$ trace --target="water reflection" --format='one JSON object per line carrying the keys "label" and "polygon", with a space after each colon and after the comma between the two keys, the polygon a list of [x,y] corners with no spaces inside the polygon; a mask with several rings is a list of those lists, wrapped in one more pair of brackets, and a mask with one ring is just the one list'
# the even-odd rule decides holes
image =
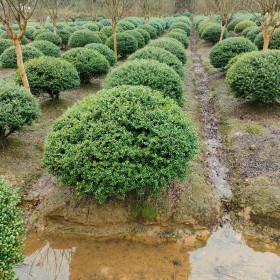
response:
{"label": "water reflection", "polygon": [[[280,256],[279,248],[268,247],[276,253],[255,251],[245,243],[241,234],[234,231],[230,224],[218,229],[207,241],[194,242],[192,246],[175,243],[143,243],[124,240],[98,241],[88,238],[61,236],[30,235],[26,242],[26,260],[15,269],[19,280],[97,280],[115,279],[128,280],[184,280],[188,279],[195,280],[226,280],[230,279],[247,280],[280,280]],[[263,248],[267,247],[265,243],[259,243],[250,238],[249,244],[254,248]]]}
{"label": "water reflection", "polygon": [[[205,279],[210,280],[230,280],[234,279],[247,280],[280,280],[280,257],[273,253],[267,252],[256,252],[245,243],[241,233],[236,232],[229,223],[212,234],[208,241],[206,246],[190,253],[190,261],[192,265],[192,272],[189,280]],[[259,247],[256,243],[254,247]]]}

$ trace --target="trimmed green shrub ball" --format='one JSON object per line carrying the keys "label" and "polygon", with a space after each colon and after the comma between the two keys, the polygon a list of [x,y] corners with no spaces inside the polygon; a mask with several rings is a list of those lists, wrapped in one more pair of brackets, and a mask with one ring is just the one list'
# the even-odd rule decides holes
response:
{"label": "trimmed green shrub ball", "polygon": [[62,42],[62,45],[67,46],[69,39],[71,35],[71,33],[65,29],[60,29],[62,30],[57,30],[57,35],[61,38]]}
{"label": "trimmed green shrub ball", "polygon": [[183,64],[185,64],[187,60],[187,58],[184,47],[178,40],[171,38],[164,37],[151,42],[149,45],[149,46],[162,48],[170,52],[176,56]]}
{"label": "trimmed green shrub ball", "polygon": [[257,27],[255,26],[252,26],[248,27],[242,31],[241,36],[246,37],[247,37],[247,35],[250,31],[255,30],[253,29]]}
{"label": "trimmed green shrub ball", "polygon": [[245,20],[241,21],[235,26],[234,31],[239,34],[243,32],[242,31],[249,27],[256,26],[257,26],[256,23],[250,20]]}
{"label": "trimmed green shrub ball", "polygon": [[170,52],[164,49],[156,47],[151,47],[149,46],[137,51],[128,58],[128,60],[142,59],[155,60],[166,64],[172,68],[182,77],[184,77],[184,71],[182,62],[173,54]]}
{"label": "trimmed green shrub ball", "polygon": [[32,33],[33,40],[39,35],[43,33],[52,33],[50,30],[46,29],[36,29],[33,33],[33,35]]}
{"label": "trimmed green shrub ball", "polygon": [[0,39],[0,55],[7,49],[12,46],[13,46],[13,42],[11,40],[7,39]]}
{"label": "trimmed green shrub ball", "polygon": [[108,38],[105,34],[100,31],[98,32],[97,33],[97,34],[101,40],[102,42],[102,44],[106,44],[106,42]]}
{"label": "trimmed green shrub ball", "polygon": [[264,103],[268,103],[280,98],[280,67],[279,69],[280,61],[280,51],[276,50],[272,51],[260,52],[259,51],[248,53],[241,56],[230,68],[227,74],[226,79],[235,96],[238,98],[247,99]]}
{"label": "trimmed green shrub ball", "polygon": [[152,26],[148,24],[145,24],[138,27],[145,30],[148,32],[149,32],[151,39],[155,39],[157,36],[157,30]]}
{"label": "trimmed green shrub ball", "polygon": [[247,36],[246,34],[246,38],[247,38],[253,42],[254,42],[254,41],[256,37],[259,33],[262,33],[262,27],[261,27],[255,26],[257,27],[252,27],[252,30],[248,32]]}
{"label": "trimmed green shrub ball", "polygon": [[188,48],[188,40],[186,36],[181,34],[181,33],[170,31],[172,32],[170,32],[164,36],[166,37],[175,39],[184,45],[185,48]]}
{"label": "trimmed green shrub ball", "polygon": [[118,22],[117,27],[117,32],[122,32],[130,30],[132,30],[136,27],[135,26],[133,23],[126,21],[122,20]]}
{"label": "trimmed green shrub ball", "polygon": [[188,37],[187,33],[182,29],[176,28],[172,29],[170,32],[174,32],[179,33],[187,37]]}
{"label": "trimmed green shrub ball", "polygon": [[99,31],[99,26],[97,24],[91,23],[87,23],[83,26],[86,28],[92,31]]}
{"label": "trimmed green shrub ball", "polygon": [[[117,33],[117,49],[118,55],[125,56],[130,54],[134,52],[138,49],[138,43],[134,36],[131,35],[126,32],[121,32],[123,33]],[[107,39],[106,44],[110,49],[114,50],[114,39],[112,35],[111,37]]]}
{"label": "trimmed green shrub ball", "polygon": [[280,48],[280,30],[278,27],[274,32],[272,36],[271,37],[269,44],[269,48],[272,49],[274,49],[279,50]]}
{"label": "trimmed green shrub ball", "polygon": [[41,41],[43,40],[48,41],[58,46],[61,46],[62,42],[61,38],[56,34],[51,32],[47,33],[48,32],[43,32],[45,33],[40,34],[35,37],[34,41]]}
{"label": "trimmed green shrub ball", "polygon": [[79,30],[75,32],[70,36],[69,41],[68,43],[71,48],[83,47],[88,44],[93,43],[102,43],[102,42],[99,36],[95,33],[89,30],[83,29],[85,30]]}
{"label": "trimmed green shrub ball", "polygon": [[235,28],[238,23],[244,20],[243,18],[239,18],[235,19],[231,21],[230,22],[227,26],[227,30],[230,31],[234,31]]}
{"label": "trimmed green shrub ball", "polygon": [[151,38],[150,34],[149,33],[149,32],[144,29],[140,28],[136,28],[135,30],[140,33],[143,37],[145,41],[145,44],[148,44],[150,42]]}
{"label": "trimmed green shrub ball", "polygon": [[174,22],[176,23],[172,23],[170,29],[169,29],[170,31],[174,29],[180,29],[184,30],[187,34],[189,37],[191,33],[191,28],[188,24],[181,22]]}
{"label": "trimmed green shrub ball", "polygon": [[87,48],[98,51],[100,53],[105,56],[105,57],[111,66],[115,65],[116,63],[116,58],[113,51],[110,48],[103,44],[93,43],[85,46],[85,48]]}
{"label": "trimmed green shrub ball", "polygon": [[[16,68],[17,66],[17,61],[15,48],[16,47],[12,46],[8,48],[1,54],[0,58],[1,66],[4,68]],[[22,46],[22,51],[23,61],[25,62],[31,59],[38,57],[43,56],[43,53],[41,51],[34,47],[28,45],[26,46]]]}
{"label": "trimmed green shrub ball", "polygon": [[5,137],[18,130],[25,125],[31,125],[32,122],[40,116],[40,110],[39,105],[35,97],[30,94],[24,87],[20,86],[8,81],[0,80],[0,138]]}
{"label": "trimmed green shrub ball", "polygon": [[47,139],[45,146],[44,161],[51,173],[59,176],[62,183],[82,195],[93,195],[101,204],[109,197],[123,198],[129,194],[150,196],[157,195],[173,181],[184,180],[187,174],[188,164],[196,153],[198,144],[197,137],[192,127],[189,117],[170,98],[163,98],[162,94],[142,86],[122,86],[108,90],[104,90],[94,95],[87,96],[83,101],[73,106],[57,121]]}
{"label": "trimmed green shrub ball", "polygon": [[58,57],[61,55],[60,48],[54,44],[48,41],[43,41],[37,40],[39,41],[34,41],[31,45],[31,46],[36,48],[42,52],[43,54],[47,56]]}
{"label": "trimmed green shrub ball", "polygon": [[[24,45],[28,44],[29,41],[28,40],[26,36],[25,35],[22,37],[21,44]],[[0,37],[2,39],[10,39],[6,31],[2,33]]]}
{"label": "trimmed green shrub ball", "polygon": [[[75,67],[69,62],[65,60],[59,58],[49,57],[44,56],[37,58],[33,59],[25,63],[25,68],[30,87],[32,94],[36,95],[40,95],[42,93],[47,93],[53,98],[58,98],[60,93],[60,92],[80,86],[80,80],[79,75]],[[22,83],[19,75],[18,70],[15,74],[15,81],[20,84]]]}
{"label": "trimmed green shrub ball", "polygon": [[[212,24],[205,28],[201,36],[205,41],[210,42],[213,44],[219,42],[222,30],[222,27],[218,24]],[[223,38],[227,38],[228,34],[227,30],[225,30],[223,37]]]}
{"label": "trimmed green shrub ball", "polygon": [[212,47],[210,54],[210,60],[212,65],[216,68],[221,68],[225,67],[232,58],[241,53],[249,52],[257,50],[256,46],[248,39],[241,37],[232,37],[234,38],[230,38],[226,39]]}
{"label": "trimmed green shrub ball", "polygon": [[143,48],[145,45],[145,40],[143,36],[142,37],[141,33],[135,30],[130,30],[125,32],[127,32],[127,33],[131,35],[136,39],[138,44],[138,48]]}
{"label": "trimmed green shrub ball", "polygon": [[9,184],[4,178],[5,177],[0,176],[0,242],[1,246],[0,253],[0,278],[4,280],[8,280],[17,279],[14,270],[14,266],[24,260],[24,256],[21,251],[23,243],[21,236],[25,234],[23,214],[18,206],[20,202],[20,196],[17,189]]}
{"label": "trimmed green shrub ball", "polygon": [[138,85],[149,86],[151,89],[160,91],[167,97],[174,99],[181,107],[184,103],[183,96],[183,85],[180,76],[170,67],[164,63],[154,60],[137,60],[129,61],[120,66],[108,75],[104,82],[103,87],[106,89],[121,85]]}
{"label": "trimmed green shrub ball", "polygon": [[199,37],[201,37],[203,32],[204,32],[205,28],[209,26],[210,25],[214,24],[218,24],[217,22],[209,19],[205,19],[207,20],[204,20],[201,22],[200,23],[198,26],[198,33]]}
{"label": "trimmed green shrub ball", "polygon": [[32,40],[33,38],[33,33],[36,29],[34,28],[36,27],[28,26],[27,27],[24,34],[25,35],[27,39]]}
{"label": "trimmed green shrub ball", "polygon": [[104,26],[106,27],[102,28],[100,32],[106,35],[108,38],[112,36],[113,34],[112,26]]}
{"label": "trimmed green shrub ball", "polygon": [[74,65],[78,72],[82,82],[89,82],[92,77],[97,76],[103,75],[108,73],[110,67],[109,63],[106,58],[102,54],[97,51],[87,48],[75,48],[65,52],[61,57]]}
{"label": "trimmed green shrub ball", "polygon": [[158,36],[162,33],[164,29],[160,23],[156,20],[152,21],[153,20],[150,20],[149,25],[155,28],[156,31]]}

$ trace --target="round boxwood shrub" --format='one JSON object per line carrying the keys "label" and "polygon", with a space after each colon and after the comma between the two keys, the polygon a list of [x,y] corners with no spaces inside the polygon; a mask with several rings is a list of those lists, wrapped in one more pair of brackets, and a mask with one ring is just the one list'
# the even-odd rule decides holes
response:
{"label": "round boxwood shrub", "polygon": [[188,24],[181,22],[174,22],[176,23],[172,23],[169,30],[172,31],[170,30],[176,29],[180,29],[184,30],[187,34],[189,36],[191,32],[191,28]]}
{"label": "round boxwood shrub", "polygon": [[79,30],[75,32],[70,36],[69,41],[68,43],[71,48],[83,47],[88,44],[93,43],[102,43],[102,42],[99,36],[95,33],[89,30],[83,29],[85,30]]}
{"label": "round boxwood shrub", "polygon": [[163,93],[164,95],[173,99],[181,106],[183,105],[183,85],[180,76],[170,67],[164,63],[154,60],[140,60],[136,59],[138,60],[129,61],[120,66],[108,75],[105,80],[103,85],[106,89],[121,85],[139,85],[148,86],[154,90],[157,90]]}
{"label": "round boxwood shrub", "polygon": [[[134,52],[138,49],[138,43],[134,36],[131,35],[126,32],[121,32],[123,33],[117,33],[117,49],[118,55],[125,56]],[[112,35],[111,37],[107,39],[106,44],[110,49],[114,50],[114,39]]]}
{"label": "round boxwood shrub", "polygon": [[246,35],[256,27],[257,26],[251,26],[249,27],[248,27],[242,31],[241,36],[246,37],[248,36]]}
{"label": "round boxwood shrub", "polygon": [[278,27],[274,32],[272,36],[271,37],[269,44],[269,48],[272,49],[276,49],[276,50],[278,49],[279,51],[280,47],[280,30]]}
{"label": "round boxwood shrub", "polygon": [[241,37],[232,37],[234,38],[230,38],[226,39],[212,47],[211,51],[210,52],[210,60],[212,65],[216,68],[221,68],[225,67],[232,58],[241,53],[249,52],[257,50],[256,46],[252,43],[249,39]]}
{"label": "round boxwood shrub", "polygon": [[106,44],[106,42],[108,38],[105,34],[100,31],[98,32],[97,33],[97,34],[101,40],[102,44]]}
{"label": "round boxwood shrub", "polygon": [[[218,24],[212,24],[210,25],[204,29],[204,30],[201,37],[205,40],[205,41],[210,42],[214,44],[218,42],[219,42],[222,30],[222,27]],[[223,38],[227,38],[228,34],[227,30],[226,29],[223,36]]]}
{"label": "round boxwood shrub", "polygon": [[0,55],[7,49],[12,46],[13,46],[13,42],[11,40],[7,39],[0,39]]}
{"label": "round boxwood shrub", "polygon": [[128,58],[128,60],[142,59],[155,60],[166,64],[172,68],[182,77],[184,76],[183,64],[182,63],[175,55],[168,51],[164,49],[156,47],[151,47],[149,46],[145,48],[137,51]]}
{"label": "round boxwood shrub", "polygon": [[136,27],[135,26],[133,23],[126,21],[122,20],[118,22],[117,26],[117,30],[118,32],[122,32],[130,30],[132,30]]}
{"label": "round boxwood shrub", "polygon": [[71,35],[71,33],[65,29],[60,29],[62,30],[57,30],[57,35],[61,38],[62,42],[62,45],[67,46],[69,39]]}
{"label": "round boxwood shrub", "polygon": [[39,105],[35,97],[30,94],[24,87],[20,86],[8,81],[0,80],[0,137],[6,137],[12,133],[18,130],[25,125],[31,125],[32,121],[38,118],[40,114],[40,110]]}
{"label": "round boxwood shrub", "polygon": [[143,37],[145,41],[145,44],[148,44],[151,39],[151,37],[149,33],[149,32],[144,29],[140,28],[136,28],[135,30],[140,33]]}
{"label": "round boxwood shrub", "polygon": [[47,29],[36,29],[33,33],[33,35],[32,33],[33,40],[39,35],[43,33],[51,33],[51,31]]}
{"label": "round boxwood shrub", "polygon": [[242,21],[241,21],[235,26],[234,31],[239,34],[240,33],[242,33],[242,31],[249,27],[256,26],[257,26],[256,23],[250,20],[244,20]]}
{"label": "round boxwood shrub", "polygon": [[263,32],[261,32],[255,37],[254,44],[256,45],[259,50],[262,50],[263,49],[264,41],[263,36]]}
{"label": "round boxwood shrub", "polygon": [[34,41],[41,41],[43,40],[48,41],[58,46],[61,46],[62,42],[61,38],[56,34],[51,32],[47,33],[48,32],[43,32],[45,33],[40,34],[35,37]]}
{"label": "round boxwood shrub", "polygon": [[238,23],[244,20],[243,18],[239,18],[235,19],[232,19],[234,20],[230,21],[227,27],[227,30],[230,31],[234,31],[235,28]]}
{"label": "round boxwood shrub", "polygon": [[212,20],[206,19],[208,20],[203,20],[198,26],[198,34],[201,38],[203,32],[205,29],[207,27],[212,24],[216,24],[218,23]]}
{"label": "round boxwood shrub", "polygon": [[[36,95],[40,95],[42,93],[47,93],[53,98],[58,98],[60,92],[77,87],[80,85],[79,75],[75,67],[69,62],[65,60],[59,58],[49,57],[44,56],[37,58],[33,59],[25,63],[25,68],[30,87],[32,94]],[[15,81],[20,84],[22,83],[19,75],[18,70],[15,74]]]}
{"label": "round boxwood shrub", "polygon": [[105,56],[105,57],[111,66],[115,65],[116,63],[116,58],[113,51],[110,48],[103,44],[93,43],[85,46],[85,48],[87,48],[98,51],[100,53]]}
{"label": "round boxwood shrub", "polygon": [[109,63],[106,58],[102,54],[97,51],[87,48],[75,48],[65,52],[62,56],[62,58],[74,65],[78,72],[81,80],[83,82],[89,82],[92,77],[97,76],[108,73],[110,67]]}
{"label": "round boxwood shrub", "polygon": [[142,37],[141,33],[135,30],[130,30],[125,32],[127,32],[127,33],[131,35],[136,39],[138,44],[138,48],[143,48],[145,45],[145,40],[143,36]]}
{"label": "round boxwood shrub", "polygon": [[263,103],[267,103],[280,98],[280,81],[279,77],[280,71],[279,67],[280,63],[280,51],[276,50],[272,51],[260,52],[259,51],[248,53],[243,55],[232,65],[228,71],[226,79],[236,97],[256,101]]}
{"label": "round boxwood shrub", "polygon": [[187,33],[182,29],[176,28],[172,29],[170,32],[174,32],[179,33],[187,37],[188,37]]}
{"label": "round boxwood shrub", "polygon": [[5,280],[16,279],[15,277],[14,266],[24,260],[24,254],[20,251],[23,244],[23,239],[20,237],[25,234],[24,223],[23,217],[20,208],[17,206],[20,202],[20,197],[18,193],[16,188],[8,184],[4,177],[0,176],[0,243],[0,275],[1,279]]}
{"label": "round boxwood shrub", "polygon": [[129,194],[150,196],[157,195],[173,181],[182,180],[186,177],[189,162],[194,156],[197,150],[197,137],[187,116],[170,98],[163,98],[162,94],[142,86],[122,86],[108,90],[104,90],[94,95],[90,95],[67,111],[55,124],[47,139],[45,146],[44,161],[51,173],[59,176],[61,182],[82,195],[93,195],[101,203],[105,202],[106,198],[113,197],[123,198]]}
{"label": "round boxwood shrub", "polygon": [[252,29],[247,33],[246,38],[247,38],[253,42],[254,42],[254,41],[256,37],[259,33],[262,33],[262,27],[254,26],[256,27],[252,27]]}
{"label": "round boxwood shrub", "polygon": [[112,26],[104,26],[106,27],[102,28],[100,32],[106,35],[108,38],[112,36],[113,34]]}
{"label": "round boxwood shrub", "polygon": [[152,26],[148,24],[145,24],[138,27],[139,28],[146,30],[148,32],[149,32],[151,39],[153,39],[157,37],[157,30]]}
{"label": "round boxwood shrub", "polygon": [[184,47],[182,44],[175,39],[171,38],[164,37],[151,42],[149,45],[149,46],[162,48],[170,52],[176,56],[183,64],[185,64],[187,60],[187,58]]}
{"label": "round boxwood shrub", "polygon": [[33,38],[33,33],[36,29],[34,28],[36,27],[28,26],[25,31],[24,35],[25,35],[27,39],[32,40]]}
{"label": "round boxwood shrub", "polygon": [[156,32],[158,36],[163,32],[163,28],[161,24],[156,20],[152,21],[150,19],[149,25],[155,28]]}
{"label": "round boxwood shrub", "polygon": [[[1,64],[3,68],[16,68],[17,66],[17,61],[15,48],[16,47],[12,46],[8,48],[1,54],[0,59]],[[28,45],[26,46],[22,46],[22,51],[23,61],[25,62],[33,58],[43,56],[43,54],[41,51],[34,47]]]}
{"label": "round boxwood shrub", "polygon": [[83,26],[86,28],[92,31],[99,31],[99,26],[97,24],[91,23],[87,23]]}
{"label": "round boxwood shrub", "polygon": [[170,31],[172,32],[170,32],[166,35],[164,36],[166,37],[175,39],[184,45],[185,48],[188,48],[188,44],[189,46],[187,36],[181,34],[181,33]]}
{"label": "round boxwood shrub", "polygon": [[42,52],[43,54],[47,56],[58,57],[61,55],[60,48],[54,44],[48,41],[41,40],[43,41],[37,40],[39,41],[34,41],[31,45],[31,46],[36,48]]}

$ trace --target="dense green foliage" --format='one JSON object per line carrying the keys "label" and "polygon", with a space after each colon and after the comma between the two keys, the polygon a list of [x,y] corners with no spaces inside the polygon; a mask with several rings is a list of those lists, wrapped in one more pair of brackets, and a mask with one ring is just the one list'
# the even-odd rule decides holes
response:
{"label": "dense green foliage", "polygon": [[93,43],[85,46],[85,48],[87,48],[98,51],[100,53],[105,56],[105,57],[108,61],[111,66],[115,65],[116,63],[116,58],[113,51],[110,48],[103,44]]}
{"label": "dense green foliage", "polygon": [[112,26],[105,26],[105,27],[101,29],[101,33],[105,34],[107,37],[111,37],[113,34]]}
{"label": "dense green foliage", "polygon": [[0,55],[8,48],[12,46],[13,46],[13,42],[11,40],[7,39],[0,39]]}
{"label": "dense green foliage", "polygon": [[151,37],[149,33],[149,32],[142,28],[136,28],[135,30],[139,32],[143,37],[145,41],[145,44],[148,44],[151,39]]}
{"label": "dense green foliage", "polygon": [[[2,33],[0,37],[0,39],[10,39],[6,31]],[[25,35],[24,37],[23,35],[21,42],[22,45],[24,45],[28,44],[28,40]]]}
{"label": "dense green foliage", "polygon": [[68,31],[64,29],[60,30],[57,30],[57,35],[61,38],[62,42],[62,45],[66,46],[68,43],[69,39],[71,35],[72,34]]}
{"label": "dense green foliage", "polygon": [[189,36],[191,32],[191,28],[188,24],[181,22],[174,22],[176,23],[172,23],[169,30],[172,31],[170,30],[176,29],[180,29],[184,30],[187,34]]}
{"label": "dense green foliage", "polygon": [[19,130],[22,126],[31,124],[33,120],[37,119],[40,115],[40,111],[39,106],[37,100],[22,87],[11,82],[0,80],[0,138],[7,136],[15,131]]}
{"label": "dense green foliage", "polygon": [[[214,44],[218,42],[219,42],[222,30],[222,27],[218,24],[217,24],[214,23],[207,26],[202,33],[201,37],[206,41],[210,42]],[[228,34],[227,30],[226,29],[223,35],[223,38],[227,38]]]}
{"label": "dense green foliage", "polygon": [[258,101],[264,103],[268,103],[279,98],[280,96],[280,81],[279,77],[280,71],[279,64],[280,66],[280,51],[275,50],[273,51],[259,52],[259,51],[248,53],[241,56],[229,69],[227,75],[227,80],[233,92],[237,98],[249,99],[254,101]]}
{"label": "dense green foliage", "polygon": [[34,41],[31,45],[31,46],[36,48],[41,51],[44,55],[54,57],[59,57],[61,54],[60,48],[54,44],[48,41],[41,40],[43,41],[37,40],[39,41]]}
{"label": "dense green foliage", "polygon": [[232,37],[234,38],[230,38],[226,39],[212,47],[210,54],[210,60],[212,65],[216,68],[221,68],[225,67],[232,58],[241,53],[254,51],[257,50],[256,46],[248,39],[241,37]]}
{"label": "dense green foliage", "polygon": [[231,21],[230,22],[227,27],[228,31],[234,31],[235,28],[238,23],[244,20],[243,18],[238,18],[236,19],[235,19]]}
{"label": "dense green foliage", "polygon": [[15,274],[13,270],[14,266],[23,260],[24,256],[21,251],[21,247],[23,243],[22,239],[19,237],[25,233],[24,224],[22,214],[20,210],[17,206],[20,201],[20,197],[17,193],[16,189],[8,184],[4,177],[0,177],[0,279],[6,280],[10,280],[15,279]]}
{"label": "dense green foliage", "polygon": [[262,27],[254,26],[256,27],[252,27],[252,29],[247,33],[246,38],[247,38],[253,42],[254,42],[255,39],[258,34],[262,33]]}
{"label": "dense green foliage", "polygon": [[127,33],[131,35],[137,40],[138,46],[139,49],[144,47],[145,45],[145,40],[144,38],[141,34],[141,33],[136,30],[130,30],[125,32],[127,32]]}
{"label": "dense green foliage", "polygon": [[270,49],[273,49],[280,50],[280,30],[278,27],[274,32],[270,39],[269,46]]}
{"label": "dense green foliage", "polygon": [[[117,49],[118,55],[125,56],[134,52],[138,49],[138,43],[134,36],[133,36],[126,32],[121,32],[123,33],[117,33]],[[106,44],[109,48],[113,50],[114,48],[114,39],[112,35],[106,42]]]}
{"label": "dense green foliage", "polygon": [[164,37],[151,42],[150,42],[149,46],[162,48],[170,52],[176,56],[183,64],[185,64],[187,60],[187,58],[184,47],[178,40],[171,38]]}
{"label": "dense green foliage", "polygon": [[43,40],[48,41],[58,46],[61,46],[62,42],[62,40],[58,35],[51,32],[44,32],[44,33],[37,35],[34,40],[37,41],[41,41]]}
{"label": "dense green foliage", "polygon": [[172,68],[182,77],[184,76],[183,64],[182,63],[175,55],[168,51],[164,49],[156,47],[151,47],[149,46],[137,51],[133,54],[131,56],[130,55],[128,60],[143,59],[149,59],[156,60],[162,63],[166,64]]}
{"label": "dense green foliage", "polygon": [[138,27],[139,28],[146,30],[148,32],[149,32],[151,39],[153,39],[157,37],[157,30],[152,26],[148,24],[145,24]]}
{"label": "dense green foliage", "polygon": [[88,44],[93,43],[102,43],[102,42],[99,36],[95,33],[89,30],[85,29],[76,31],[70,36],[68,44],[71,48],[83,47]]}
{"label": "dense green foliage", "polygon": [[185,48],[188,48],[188,38],[187,36],[180,33],[178,32],[172,31],[170,32],[166,35],[164,36],[166,37],[175,39],[184,45]]}
{"label": "dense green foliage", "polygon": [[170,98],[162,98],[162,94],[143,86],[124,86],[102,91],[95,95],[90,95],[67,111],[55,124],[52,131],[48,137],[45,146],[44,161],[52,173],[59,176],[62,183],[76,190],[79,194],[88,195],[94,195],[101,204],[109,197],[113,196],[123,198],[130,193],[141,195],[156,195],[172,181],[185,179],[188,167],[188,163],[193,157],[197,149],[197,138],[193,130],[188,117]]}
{"label": "dense green foliage", "polygon": [[[12,46],[8,48],[1,54],[0,59],[1,64],[3,68],[16,68],[17,66],[17,61],[15,48],[16,47]],[[41,51],[34,47],[27,45],[29,46],[22,46],[22,51],[23,61],[25,62],[33,58],[43,56],[43,54]]]}
{"label": "dense green foliage", "polygon": [[75,48],[65,52],[61,57],[74,65],[79,74],[80,78],[82,82],[89,82],[92,77],[97,76],[108,73],[110,67],[109,63],[105,57],[99,52],[89,48]]}
{"label": "dense green foliage", "polygon": [[128,21],[122,20],[118,22],[117,28],[117,32],[122,32],[130,30],[133,30],[135,27],[136,26],[132,23]]}
{"label": "dense green foliage", "polygon": [[137,60],[139,59],[127,62],[120,66],[108,75],[104,82],[103,87],[107,89],[110,88],[121,85],[138,85],[149,86],[152,90],[157,90],[163,93],[164,95],[173,99],[181,106],[183,105],[183,85],[180,76],[170,67],[164,63],[161,63],[155,60]]}
{"label": "dense green foliage", "polygon": [[[59,58],[49,57],[44,56],[37,58],[33,59],[25,63],[25,68],[29,83],[32,94],[37,95],[44,93],[48,93],[53,98],[58,98],[60,92],[80,86],[80,81],[78,72],[73,65],[69,62]],[[19,75],[18,70],[15,75],[15,81],[20,84],[22,83]]]}
{"label": "dense green foliage", "polygon": [[234,31],[239,34],[243,32],[243,30],[244,30],[249,27],[256,26],[257,26],[256,23],[250,20],[244,20],[242,21],[241,21],[235,26]]}
{"label": "dense green foliage", "polygon": [[37,29],[33,32],[32,36],[34,40],[38,35],[45,33],[51,33],[51,31],[47,29]]}

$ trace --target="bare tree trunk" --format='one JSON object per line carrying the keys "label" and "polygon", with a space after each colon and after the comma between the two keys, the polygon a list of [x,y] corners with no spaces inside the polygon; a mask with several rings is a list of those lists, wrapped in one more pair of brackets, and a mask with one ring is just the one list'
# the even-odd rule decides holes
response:
{"label": "bare tree trunk", "polygon": [[113,31],[114,47],[114,52],[116,59],[117,57],[117,23],[116,19],[113,19],[112,26]]}
{"label": "bare tree trunk", "polygon": [[221,26],[222,24],[222,29],[219,42],[220,42],[224,39],[223,38],[227,24],[228,24],[228,20],[226,19],[224,22],[224,26],[222,22]]}
{"label": "bare tree trunk", "polygon": [[15,46],[16,56],[17,60],[17,64],[20,76],[24,87],[30,92],[30,88],[26,73],[23,62],[22,50],[21,45],[21,40],[17,38],[12,40]]}
{"label": "bare tree trunk", "polygon": [[52,22],[53,26],[53,28],[55,35],[57,32],[57,27],[56,29],[57,24],[57,20],[55,19],[54,18]]}
{"label": "bare tree trunk", "polygon": [[264,51],[268,50],[270,38],[270,35],[268,29],[269,26],[267,24],[265,27],[264,25],[263,32],[263,40],[264,38],[263,51]]}

